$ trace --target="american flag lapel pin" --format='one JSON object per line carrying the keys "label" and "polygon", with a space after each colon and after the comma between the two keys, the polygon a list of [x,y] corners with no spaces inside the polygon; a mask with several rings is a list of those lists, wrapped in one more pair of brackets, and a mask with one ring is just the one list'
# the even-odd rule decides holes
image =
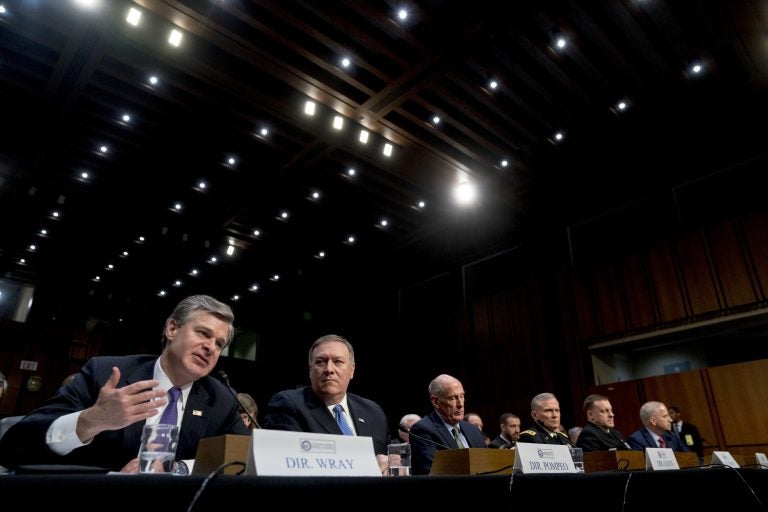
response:
{"label": "american flag lapel pin", "polygon": [[365,420],[362,418],[358,418],[358,421],[362,423],[365,423]]}
{"label": "american flag lapel pin", "polygon": [[194,409],[192,413],[194,415],[192,416],[197,416],[202,417],[203,414],[201,410]]}

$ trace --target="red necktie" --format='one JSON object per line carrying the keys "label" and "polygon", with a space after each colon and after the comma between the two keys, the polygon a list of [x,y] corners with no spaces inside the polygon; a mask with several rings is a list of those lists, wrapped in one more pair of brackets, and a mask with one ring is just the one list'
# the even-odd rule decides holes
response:
{"label": "red necktie", "polygon": [[666,444],[662,436],[658,438],[659,444],[659,446],[662,448],[666,448]]}

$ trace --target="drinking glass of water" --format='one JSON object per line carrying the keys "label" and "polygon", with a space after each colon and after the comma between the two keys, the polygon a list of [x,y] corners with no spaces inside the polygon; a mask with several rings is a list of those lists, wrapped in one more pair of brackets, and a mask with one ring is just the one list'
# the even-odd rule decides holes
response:
{"label": "drinking glass of water", "polygon": [[160,473],[173,474],[174,463],[179,434],[179,429],[178,425],[159,424],[154,425],[145,425],[142,432],[141,444],[139,451],[139,473]]}
{"label": "drinking glass of water", "polygon": [[411,447],[409,443],[396,443],[388,445],[388,476],[407,476],[411,474]]}
{"label": "drinking glass of water", "polygon": [[578,473],[583,473],[584,471],[583,453],[583,449],[578,447],[570,447],[570,451],[573,463],[575,468]]}

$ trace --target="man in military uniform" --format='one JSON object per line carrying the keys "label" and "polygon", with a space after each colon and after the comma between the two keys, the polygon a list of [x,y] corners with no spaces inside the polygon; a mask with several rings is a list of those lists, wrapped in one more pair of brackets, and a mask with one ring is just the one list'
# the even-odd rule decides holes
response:
{"label": "man in military uniform", "polygon": [[560,409],[559,402],[555,396],[551,393],[545,392],[537,395],[532,399],[531,406],[531,413],[534,423],[529,429],[520,432],[517,443],[562,444],[560,445],[572,446],[568,435],[559,430],[560,422]]}

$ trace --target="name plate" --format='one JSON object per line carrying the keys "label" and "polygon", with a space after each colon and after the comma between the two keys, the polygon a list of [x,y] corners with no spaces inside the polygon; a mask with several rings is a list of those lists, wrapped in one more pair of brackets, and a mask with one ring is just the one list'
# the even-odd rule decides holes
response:
{"label": "name plate", "polygon": [[768,469],[768,458],[765,453],[757,452],[755,454],[756,461],[758,465],[759,465],[761,469]]}
{"label": "name plate", "polygon": [[569,447],[565,445],[557,445],[530,443],[517,443],[514,464],[514,471],[526,474],[543,473],[576,473],[577,471],[573,463],[570,452]]}
{"label": "name plate", "polygon": [[740,468],[740,466],[729,451],[713,451],[711,463],[714,464],[720,464],[734,468]]}
{"label": "name plate", "polygon": [[646,470],[669,470],[680,469],[678,462],[675,456],[674,451],[670,448],[645,448],[645,454]]}
{"label": "name plate", "polygon": [[264,429],[254,429],[251,436],[245,474],[254,475],[289,476],[382,476],[374,451],[372,438],[364,436],[351,436],[270,430]]}

